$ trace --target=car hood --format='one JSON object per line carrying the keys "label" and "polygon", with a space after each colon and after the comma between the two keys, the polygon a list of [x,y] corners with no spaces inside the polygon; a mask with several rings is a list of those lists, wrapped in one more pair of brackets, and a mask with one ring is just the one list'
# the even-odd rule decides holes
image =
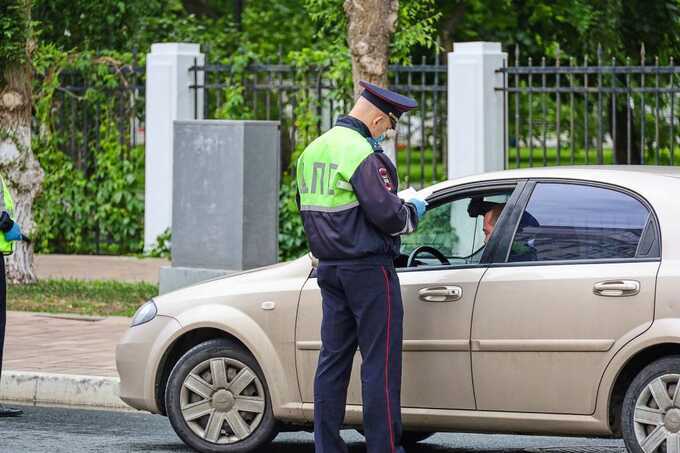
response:
{"label": "car hood", "polygon": [[154,298],[160,314],[172,316],[183,310],[186,304],[196,305],[202,303],[224,302],[228,299],[257,293],[262,294],[274,293],[295,289],[299,291],[312,270],[312,262],[309,255],[305,255],[295,260],[230,274],[202,282],[158,296]]}

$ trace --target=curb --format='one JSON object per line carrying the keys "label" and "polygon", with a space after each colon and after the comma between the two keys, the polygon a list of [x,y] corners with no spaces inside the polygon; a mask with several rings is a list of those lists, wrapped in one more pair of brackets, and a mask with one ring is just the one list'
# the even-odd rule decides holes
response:
{"label": "curb", "polygon": [[37,406],[44,405],[55,405],[72,406],[113,410],[134,410],[119,399],[119,377],[105,377],[58,374],[8,370],[2,372],[2,378],[0,382],[0,400],[11,402],[30,404]]}

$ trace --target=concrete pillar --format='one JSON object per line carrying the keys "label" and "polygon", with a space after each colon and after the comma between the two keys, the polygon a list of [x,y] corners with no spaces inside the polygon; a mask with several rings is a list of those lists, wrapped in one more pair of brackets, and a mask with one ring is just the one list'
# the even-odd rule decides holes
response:
{"label": "concrete pillar", "polygon": [[393,164],[397,167],[397,159],[396,142],[394,134],[391,133],[389,137],[385,139],[381,145],[385,154],[389,157]]}
{"label": "concrete pillar", "polygon": [[159,292],[163,293],[203,280],[237,271],[254,268],[276,263],[278,255],[278,206],[280,154],[280,138],[279,121],[245,121],[203,120],[199,121],[176,121],[174,129],[174,168],[172,252],[172,267],[161,268]]}
{"label": "concrete pillar", "polygon": [[496,70],[503,67],[508,55],[501,51],[501,44],[490,42],[469,42],[467,43],[455,43],[453,51],[448,56],[448,177],[451,179],[467,175],[504,169],[504,156],[503,93],[494,88],[502,86],[503,76]]}
{"label": "concrete pillar", "polygon": [[[145,164],[145,222],[144,245],[145,250],[149,250],[156,241],[157,237],[170,227],[172,222],[172,187],[173,121],[194,119],[196,113],[199,120],[203,117],[203,89],[196,90],[188,88],[195,83],[194,74],[188,70],[195,62],[199,65],[203,65],[205,61],[198,44],[179,43],[161,43],[151,45],[151,52],[147,55],[146,70],[146,91],[145,96],[146,106],[145,129],[146,133]],[[203,84],[203,73],[196,73],[198,86]]]}

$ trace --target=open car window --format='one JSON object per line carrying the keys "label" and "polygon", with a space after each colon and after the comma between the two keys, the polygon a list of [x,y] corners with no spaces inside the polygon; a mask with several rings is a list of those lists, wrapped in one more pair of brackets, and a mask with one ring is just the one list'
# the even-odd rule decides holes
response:
{"label": "open car window", "polygon": [[[440,252],[448,261],[450,265],[466,265],[479,263],[483,254],[485,241],[484,224],[484,215],[495,206],[499,215],[513,191],[506,189],[501,192],[496,191],[487,195],[476,193],[470,196],[457,198],[435,206],[429,207],[425,216],[420,222],[416,231],[409,235],[402,236],[401,252],[403,256],[410,256],[420,247],[426,246],[431,247]],[[417,254],[411,266],[441,266],[446,264],[426,251]]]}

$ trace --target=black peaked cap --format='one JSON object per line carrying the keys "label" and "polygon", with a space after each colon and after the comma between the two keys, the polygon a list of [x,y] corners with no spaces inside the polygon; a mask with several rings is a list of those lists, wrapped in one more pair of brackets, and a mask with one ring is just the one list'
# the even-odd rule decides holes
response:
{"label": "black peaked cap", "polygon": [[391,112],[397,119],[405,112],[413,109],[417,107],[417,102],[411,98],[378,86],[365,81],[358,82],[364,89],[361,95],[383,112],[389,115]]}

